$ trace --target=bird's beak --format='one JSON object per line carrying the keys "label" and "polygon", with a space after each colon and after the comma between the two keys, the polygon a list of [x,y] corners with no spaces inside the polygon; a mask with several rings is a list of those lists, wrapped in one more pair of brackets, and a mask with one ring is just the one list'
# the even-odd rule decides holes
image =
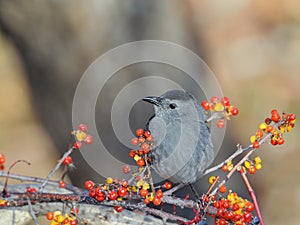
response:
{"label": "bird's beak", "polygon": [[162,105],[161,104],[161,98],[160,97],[150,96],[148,97],[146,97],[142,99],[142,100],[158,106]]}

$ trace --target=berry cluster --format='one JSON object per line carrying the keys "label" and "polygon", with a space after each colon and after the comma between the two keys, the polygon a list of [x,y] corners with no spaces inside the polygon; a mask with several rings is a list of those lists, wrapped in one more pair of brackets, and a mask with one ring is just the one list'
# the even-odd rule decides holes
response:
{"label": "berry cluster", "polygon": [[4,170],[4,164],[6,160],[5,156],[1,153],[0,154],[0,170]]}
{"label": "berry cluster", "polygon": [[235,107],[231,105],[228,97],[223,97],[222,96],[221,101],[218,97],[214,96],[209,100],[211,101],[205,100],[201,103],[201,104],[204,110],[206,111],[210,110],[210,112],[219,114],[218,115],[218,120],[217,125],[219,128],[223,128],[225,124],[225,119],[229,120],[230,118],[230,116],[234,116],[238,115],[238,108]]}
{"label": "berry cluster", "polygon": [[131,142],[134,146],[138,146],[139,148],[140,149],[132,150],[130,151],[129,155],[135,160],[137,165],[140,167],[144,167],[148,161],[151,161],[149,157],[148,156],[149,151],[150,153],[150,148],[153,144],[153,137],[150,132],[151,131],[145,131],[142,129],[137,129],[136,132],[136,137],[131,140]]}
{"label": "berry cluster", "polygon": [[[135,185],[130,185],[127,179],[120,180],[116,178],[115,179],[108,177],[104,185],[99,183],[98,185],[93,182],[89,180],[85,182],[85,187],[89,192],[89,196],[95,199],[99,202],[108,201],[113,201],[120,202],[124,200],[129,199],[133,196],[141,196],[145,204],[147,204],[151,202],[155,205],[159,205],[161,202],[161,198],[163,197],[163,193],[161,189],[159,189],[155,192],[149,191],[150,187],[150,184],[144,180],[138,180]],[[169,189],[173,186],[168,180],[164,185],[164,188]],[[116,206],[114,207],[117,212],[122,212],[122,206]]]}
{"label": "berry cluster", "polygon": [[238,196],[237,193],[232,192],[228,192],[227,198],[220,198],[219,200],[215,200],[215,196],[210,198],[210,203],[213,207],[217,209],[216,215],[211,215],[216,218],[215,219],[215,225],[225,225],[231,223],[238,225],[252,224],[256,224],[252,222],[255,220],[257,221],[257,218],[252,215],[252,211],[253,212],[255,208],[254,204],[249,201]]}
{"label": "berry cluster", "polygon": [[245,172],[247,168],[247,171],[251,174],[255,174],[258,169],[259,171],[262,167],[261,162],[262,164],[262,161],[260,157],[258,156],[256,157],[252,160],[247,160],[244,162],[244,166],[243,168]]}
{"label": "berry cluster", "polygon": [[275,108],[271,112],[271,117],[267,117],[264,123],[259,124],[259,129],[254,135],[250,137],[250,142],[252,143],[252,147],[256,149],[257,148],[259,148],[261,144],[261,140],[263,140],[264,136],[269,134],[270,136],[270,143],[273,145],[282,145],[284,142],[283,134],[286,132],[289,132],[294,128],[295,124],[296,118],[295,114],[290,114],[282,113],[282,115],[281,116]]}
{"label": "berry cluster", "polygon": [[[77,220],[75,215],[74,214],[75,213],[71,211],[71,213],[72,215],[67,214],[66,213],[64,217],[61,211],[56,211],[54,212],[49,212],[46,214],[46,218],[51,221],[50,224],[51,225],[76,225],[78,224],[78,220]],[[77,208],[76,210],[78,210]]]}
{"label": "berry cluster", "polygon": [[85,124],[80,124],[79,126],[78,124],[78,129],[73,131],[72,133],[74,136],[76,140],[73,146],[76,149],[80,149],[82,146],[82,142],[84,142],[86,144],[91,144],[92,142],[92,137],[91,135],[86,133],[87,129],[87,125]]}

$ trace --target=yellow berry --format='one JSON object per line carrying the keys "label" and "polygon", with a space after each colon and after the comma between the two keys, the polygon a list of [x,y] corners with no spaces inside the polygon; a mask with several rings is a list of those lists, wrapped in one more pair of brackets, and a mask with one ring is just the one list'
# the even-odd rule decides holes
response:
{"label": "yellow berry", "polygon": [[59,225],[62,224],[53,220],[50,222],[50,225]]}
{"label": "yellow berry", "polygon": [[132,186],[131,189],[133,192],[137,192],[137,187],[136,186]]}
{"label": "yellow berry", "polygon": [[259,163],[258,162],[255,166],[257,170],[260,170],[262,167],[263,166]]}
{"label": "yellow berry", "polygon": [[261,123],[259,126],[260,131],[261,130],[265,130],[267,126],[266,123]]}
{"label": "yellow berry", "polygon": [[139,180],[136,185],[139,189],[144,183],[144,180]]}
{"label": "yellow berry", "polygon": [[224,107],[219,101],[215,106],[214,110],[218,112],[225,110],[224,109]]}
{"label": "yellow berry", "polygon": [[209,184],[213,184],[215,182],[216,178],[215,176],[211,176],[211,178],[210,176],[208,180]]}
{"label": "yellow berry", "polygon": [[262,161],[260,157],[258,156],[254,158],[254,162],[257,164],[261,163]]}
{"label": "yellow berry", "polygon": [[106,179],[106,183],[108,184],[112,184],[113,182],[113,178],[109,177]]}
{"label": "yellow berry", "polygon": [[246,160],[244,164],[247,169],[250,168],[251,164],[251,162],[247,160]]}
{"label": "yellow berry", "polygon": [[255,137],[254,135],[250,137],[250,142],[253,143],[256,141],[256,135]]}
{"label": "yellow berry", "polygon": [[288,125],[287,128],[287,132],[289,132],[294,128],[290,125]]}
{"label": "yellow berry", "polygon": [[83,141],[87,136],[87,134],[85,132],[79,131],[76,133],[76,139],[79,141]]}
{"label": "yellow berry", "polygon": [[144,183],[142,188],[145,189],[149,189],[150,187],[149,183],[146,182]]}
{"label": "yellow berry", "polygon": [[283,134],[285,132],[285,128],[281,126],[280,128],[280,132]]}
{"label": "yellow berry", "polygon": [[134,156],[134,160],[137,161],[142,158],[137,154]]}
{"label": "yellow berry", "polygon": [[62,215],[61,211],[55,211],[54,213],[54,217],[56,217],[60,215]]}
{"label": "yellow berry", "polygon": [[65,219],[63,215],[60,215],[55,218],[55,219],[57,222],[62,223],[64,220]]}
{"label": "yellow berry", "polygon": [[118,197],[117,200],[118,201],[122,201],[123,200],[122,197]]}

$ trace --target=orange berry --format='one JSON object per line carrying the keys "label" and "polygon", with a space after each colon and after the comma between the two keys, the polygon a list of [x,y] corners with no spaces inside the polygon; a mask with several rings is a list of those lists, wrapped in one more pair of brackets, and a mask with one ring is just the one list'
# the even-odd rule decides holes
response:
{"label": "orange berry", "polygon": [[256,149],[260,147],[260,146],[259,142],[255,141],[253,144],[253,148],[255,148]]}
{"label": "orange berry", "polygon": [[141,136],[144,134],[144,130],[142,129],[137,129],[136,132],[136,136],[140,137]]}
{"label": "orange berry", "polygon": [[219,189],[219,190],[221,193],[225,193],[227,190],[226,186],[222,185]]}

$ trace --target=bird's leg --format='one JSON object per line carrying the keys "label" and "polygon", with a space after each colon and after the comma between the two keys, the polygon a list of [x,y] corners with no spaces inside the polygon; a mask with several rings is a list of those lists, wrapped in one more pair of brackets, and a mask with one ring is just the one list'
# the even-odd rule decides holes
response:
{"label": "bird's leg", "polygon": [[164,195],[167,195],[165,196],[170,195],[171,195],[178,190],[184,187],[186,185],[182,183],[179,183],[178,185],[165,192],[164,191]]}

